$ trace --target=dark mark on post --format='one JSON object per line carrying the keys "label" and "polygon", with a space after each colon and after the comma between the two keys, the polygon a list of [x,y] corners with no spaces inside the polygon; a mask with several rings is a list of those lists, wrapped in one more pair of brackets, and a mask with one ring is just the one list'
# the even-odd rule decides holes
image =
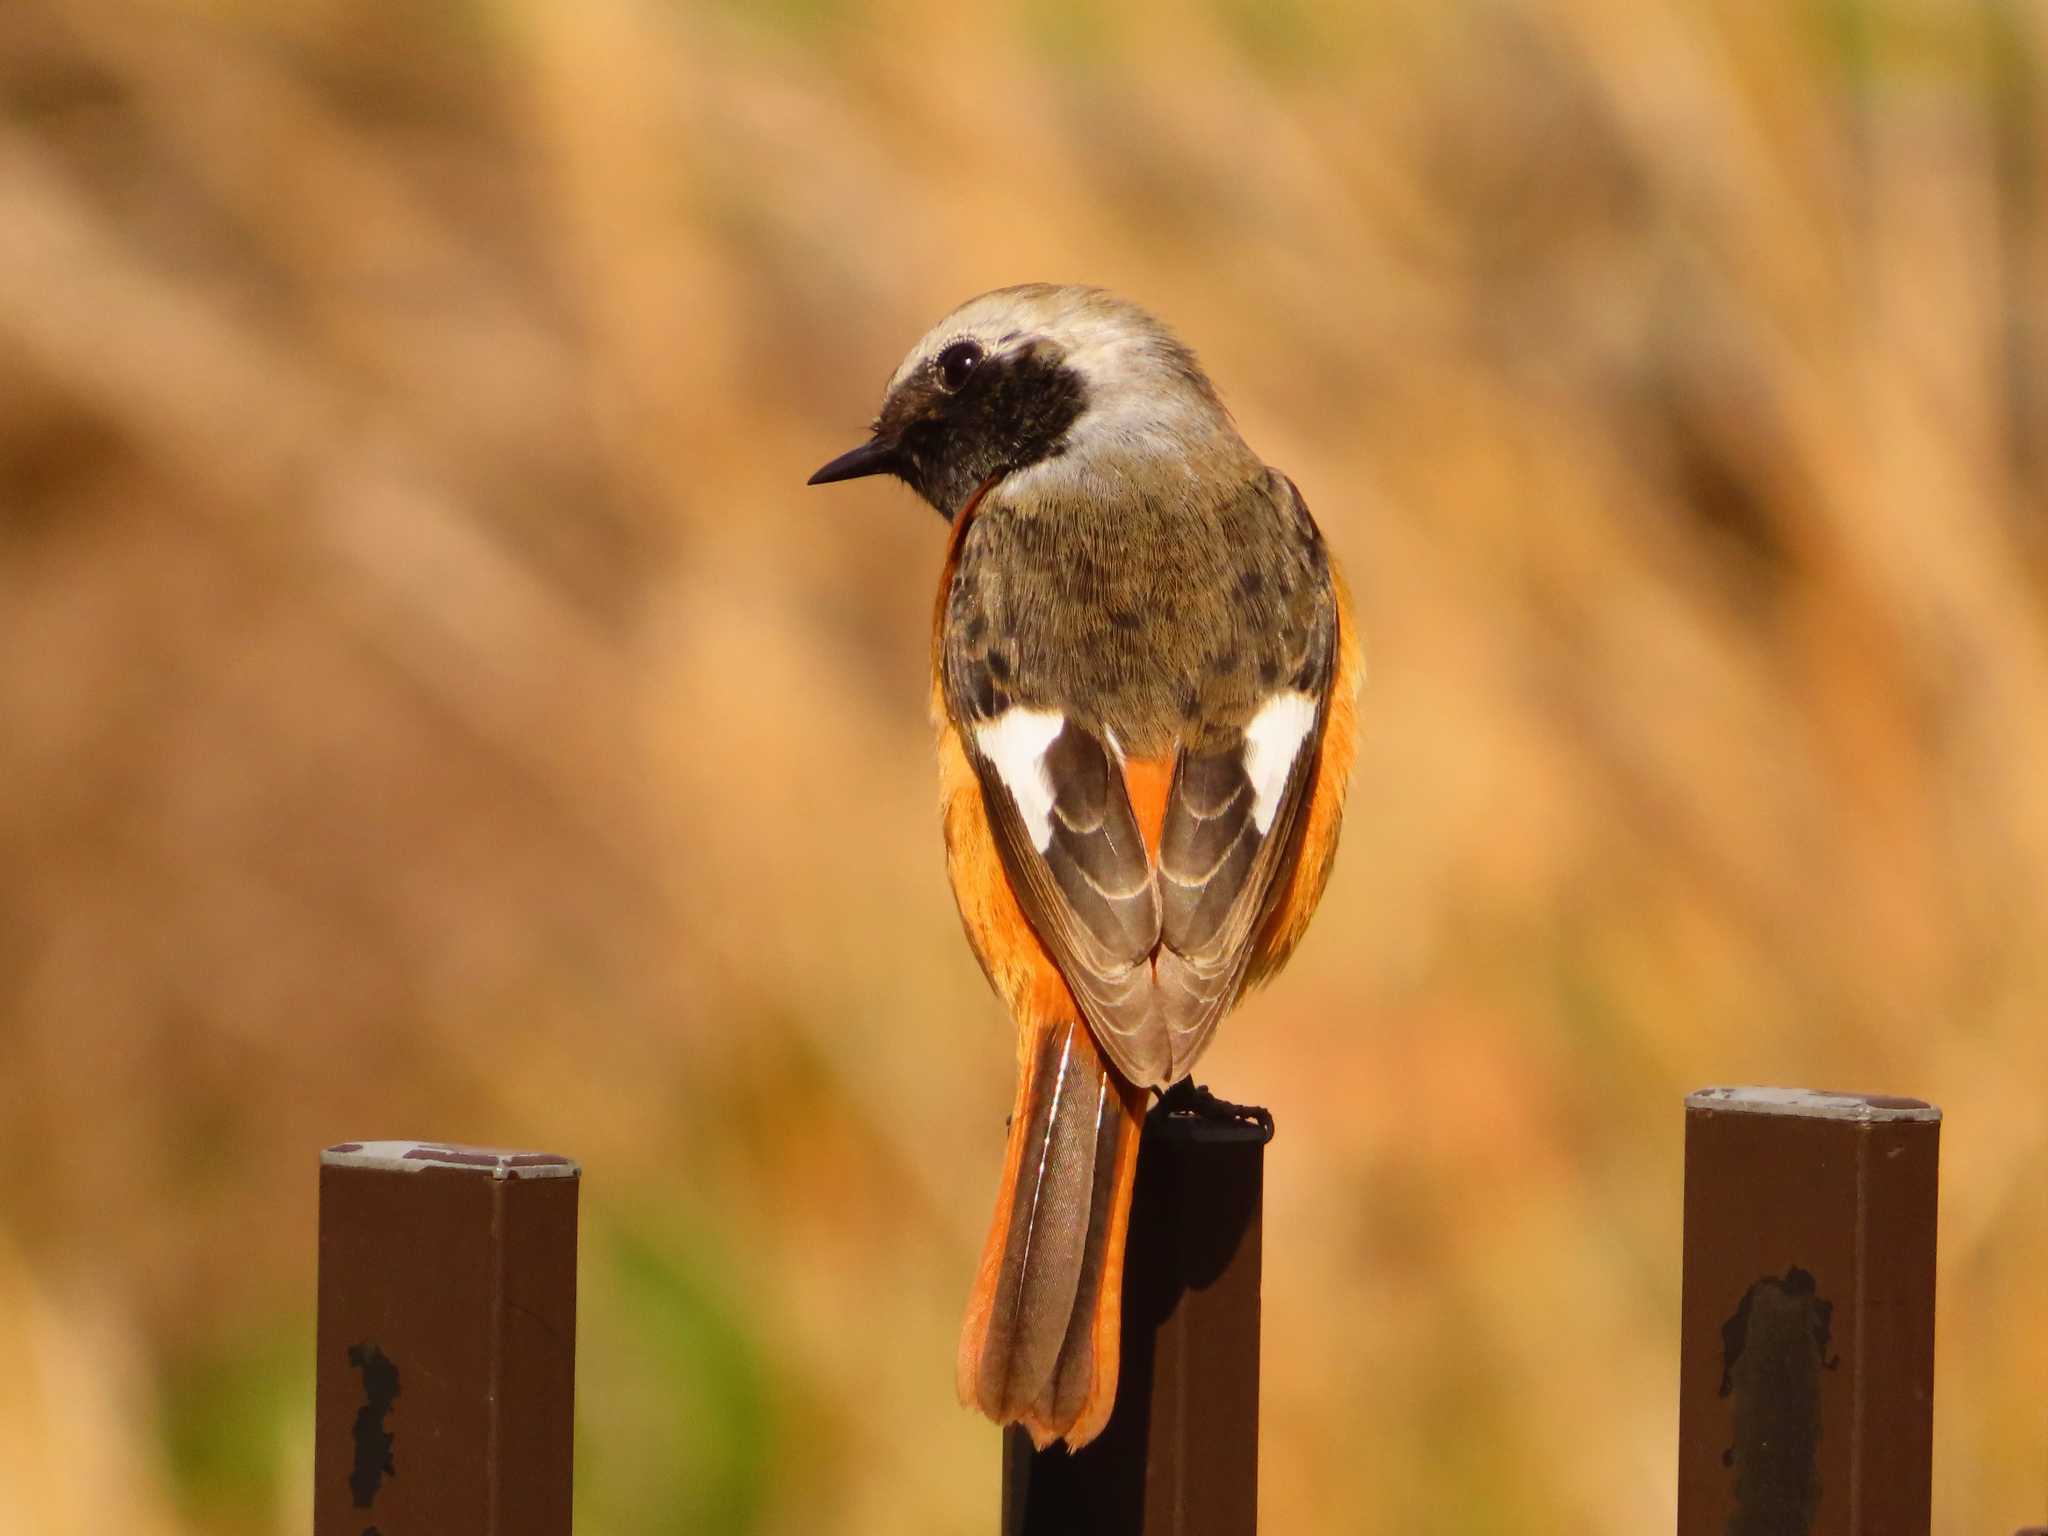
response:
{"label": "dark mark on post", "polygon": [[355,1507],[369,1509],[385,1476],[396,1476],[393,1454],[395,1435],[387,1430],[385,1422],[399,1394],[399,1370],[376,1345],[365,1343],[348,1348],[349,1363],[362,1374],[366,1402],[356,1415],[353,1427],[355,1450],[354,1465],[349,1479]]}
{"label": "dark mark on post", "polygon": [[1721,1459],[1735,1470],[1735,1512],[1727,1526],[1728,1536],[1798,1536],[1811,1530],[1820,1495],[1818,1468],[1821,1425],[1820,1371],[1837,1369],[1840,1361],[1829,1356],[1833,1305],[1819,1296],[1813,1274],[1793,1265],[1782,1278],[1767,1275],[1750,1286],[1733,1315],[1723,1325],[1723,1372],[1719,1395],[1734,1398],[1733,1444]]}

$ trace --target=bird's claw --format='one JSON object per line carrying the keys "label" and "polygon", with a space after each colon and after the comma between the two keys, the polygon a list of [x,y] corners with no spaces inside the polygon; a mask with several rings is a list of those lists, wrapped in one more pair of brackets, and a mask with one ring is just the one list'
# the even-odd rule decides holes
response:
{"label": "bird's claw", "polygon": [[1259,1130],[1261,1144],[1270,1143],[1276,1127],[1271,1112],[1264,1107],[1238,1104],[1220,1099],[1206,1087],[1185,1078],[1175,1083],[1161,1094],[1159,1103],[1161,1111],[1169,1116],[1229,1122],[1251,1126]]}

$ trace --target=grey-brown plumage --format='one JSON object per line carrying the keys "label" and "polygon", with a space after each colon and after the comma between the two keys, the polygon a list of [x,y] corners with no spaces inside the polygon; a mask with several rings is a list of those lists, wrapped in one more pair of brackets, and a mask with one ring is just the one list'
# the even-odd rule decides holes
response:
{"label": "grey-brown plumage", "polygon": [[1182,744],[1200,748],[1229,737],[1277,687],[1315,688],[1325,680],[1335,616],[1323,543],[1289,480],[1255,462],[1226,462],[1230,476],[1118,477],[1085,487],[1050,482],[1037,494],[1020,495],[1000,486],[984,498],[962,539],[946,607],[944,659],[948,708],[959,721],[986,720],[1015,705],[1060,708],[1093,731],[1112,730],[1127,757],[1150,758]]}

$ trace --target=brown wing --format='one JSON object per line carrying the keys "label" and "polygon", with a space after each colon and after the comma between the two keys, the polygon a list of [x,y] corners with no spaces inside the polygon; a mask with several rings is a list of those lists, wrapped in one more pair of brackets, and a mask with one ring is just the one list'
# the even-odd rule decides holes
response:
{"label": "brown wing", "polygon": [[1319,905],[1334,862],[1350,777],[1357,750],[1357,704],[1364,677],[1364,666],[1345,581],[1334,560],[1330,566],[1337,632],[1336,655],[1313,777],[1303,788],[1296,851],[1268,899],[1269,914],[1256,938],[1244,985],[1255,986],[1274,975],[1295,951]]}
{"label": "brown wing", "polygon": [[1160,891],[1123,780],[1103,742],[1083,726],[1051,712],[1015,711],[964,735],[1003,863],[1021,907],[1060,967],[1105,1051],[1129,1080],[1152,1086],[1164,1062],[1155,1062],[1148,1023],[1154,954],[1161,936]]}
{"label": "brown wing", "polygon": [[1287,689],[1272,694],[1244,727],[1210,732],[1199,749],[1179,751],[1155,845],[1147,846],[1127,783],[1146,765],[1123,765],[1093,732],[1057,712],[1015,709],[964,734],[1006,871],[1025,913],[1055,958],[1103,1048],[1129,1081],[1161,1089],[1184,1076],[1240,990],[1280,875],[1297,854],[1307,790],[1320,749],[1331,665],[1323,656],[1318,691]]}
{"label": "brown wing", "polygon": [[1156,867],[1162,899],[1162,934],[1154,965],[1155,989],[1174,1077],[1185,1075],[1241,991],[1257,935],[1298,853],[1308,791],[1320,752],[1327,707],[1327,688],[1312,698],[1306,728],[1276,749],[1290,752],[1284,765],[1263,761],[1262,743],[1247,731],[1234,745],[1183,755],[1166,811]]}

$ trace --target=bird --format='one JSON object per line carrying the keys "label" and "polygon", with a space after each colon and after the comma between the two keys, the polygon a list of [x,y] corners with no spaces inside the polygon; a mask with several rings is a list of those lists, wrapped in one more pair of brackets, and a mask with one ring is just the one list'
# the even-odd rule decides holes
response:
{"label": "bird", "polygon": [[953,309],[914,346],[889,381],[868,440],[813,473],[814,486],[882,474],[904,481],[949,524],[932,623],[932,693],[947,870],[969,944],[1017,1028],[1018,1078],[995,1210],[973,1284],[955,1370],[960,1399],[1000,1424],[1022,1424],[1037,1447],[1086,1445],[1106,1427],[1116,1398],[1124,1253],[1143,1121],[1153,1096],[1183,1086],[1226,1012],[1295,951],[1330,877],[1354,755],[1362,660],[1345,582],[1295,483],[1251,451],[1192,350],[1147,310],[1097,287],[1035,283],[989,291]]}

